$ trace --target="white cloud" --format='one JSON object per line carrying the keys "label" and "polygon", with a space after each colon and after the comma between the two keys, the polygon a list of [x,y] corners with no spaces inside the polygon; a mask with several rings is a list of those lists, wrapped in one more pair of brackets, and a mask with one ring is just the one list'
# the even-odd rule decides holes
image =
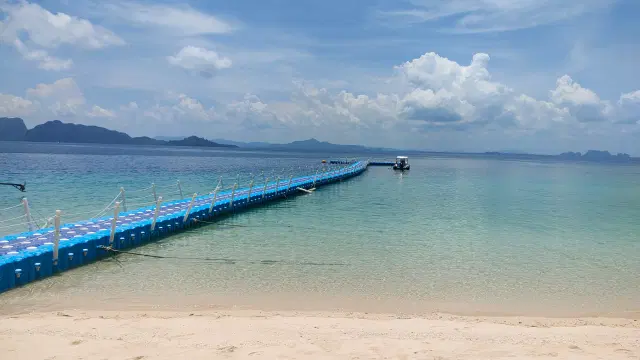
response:
{"label": "white cloud", "polygon": [[147,109],[142,111],[142,115],[163,123],[170,123],[179,124],[180,122],[187,121],[192,123],[211,122],[216,121],[217,115],[213,107],[207,109],[200,101],[185,94],[181,93],[168,92],[165,100]]}
{"label": "white cloud", "polygon": [[213,76],[213,74],[219,70],[231,67],[232,62],[229,58],[221,56],[216,52],[199,47],[191,46],[184,46],[176,55],[167,57],[168,62],[172,65],[188,70],[195,71],[199,74],[208,77]]}
{"label": "white cloud", "polygon": [[38,67],[44,70],[51,70],[55,71],[66,70],[72,67],[73,63],[72,59],[60,59],[49,55],[47,51],[43,50],[30,50],[25,46],[23,42],[18,39],[14,39],[14,46],[18,51],[26,60],[33,61],[38,61],[39,63]]}
{"label": "white cloud", "polygon": [[615,116],[616,122],[628,124],[640,124],[640,90],[635,91],[621,95],[619,100],[617,104],[619,109]]}
{"label": "white cloud", "polygon": [[0,116],[12,117],[16,117],[27,116],[33,113],[38,110],[38,104],[36,103],[18,96],[16,96],[9,94],[4,94],[0,93]]}
{"label": "white cloud", "polygon": [[591,90],[584,88],[573,80],[570,76],[565,75],[557,80],[556,89],[550,91],[550,97],[553,102],[558,105],[567,108],[576,119],[584,122],[604,120],[608,113],[612,111],[609,102],[601,100],[599,96]]}
{"label": "white cloud", "polygon": [[379,93],[374,97],[342,91],[334,92],[299,82],[289,102],[266,102],[254,95],[246,96],[244,100],[229,104],[224,115],[228,122],[239,122],[248,128],[287,128],[309,133],[329,128],[340,135],[360,133],[375,134],[394,129],[388,136],[414,131],[425,135],[434,130],[447,131],[494,129],[514,133],[529,134],[541,131],[565,131],[586,129],[584,123],[598,121],[600,125],[589,125],[601,127],[614,122],[616,114],[620,114],[624,104],[628,109],[640,103],[640,92],[625,94],[621,98],[618,105],[614,106],[590,90],[584,88],[567,76],[559,78],[555,89],[549,91],[549,99],[539,99],[517,92],[503,84],[492,80],[488,68],[489,58],[487,54],[476,54],[468,65],[462,65],[433,53],[427,53],[420,57],[395,67],[395,77],[390,80],[396,84],[403,84],[398,92],[388,93]]}
{"label": "white cloud", "polygon": [[34,88],[27,90],[27,97],[36,99],[51,111],[55,116],[71,117],[81,113],[81,109],[85,104],[84,94],[75,81],[71,78],[63,78],[51,84],[40,83]]}
{"label": "white cloud", "polygon": [[518,0],[514,1],[496,0],[412,0],[413,7],[379,12],[379,16],[386,20],[390,20],[397,24],[403,23],[408,24],[435,21],[443,19],[454,20],[452,28],[446,30],[463,33],[494,32],[530,28],[562,21],[588,13],[604,9],[611,5],[616,0],[584,0],[580,1],[568,0],[543,1],[537,0]]}
{"label": "white cloud", "polygon": [[87,49],[99,49],[113,45],[123,45],[124,41],[112,32],[102,26],[94,25],[87,20],[63,13],[54,14],[37,4],[34,4],[24,1],[13,4],[0,4],[0,12],[5,13],[6,17],[0,24],[0,42],[12,45],[27,60],[39,62],[39,68],[46,70],[64,70],[70,68],[73,63],[70,59],[63,60],[52,56],[43,48],[54,49],[62,45],[72,45]]}
{"label": "white cloud", "polygon": [[86,116],[93,117],[111,118],[115,117],[115,113],[111,111],[100,107],[101,106],[94,105],[90,112],[87,112]]}
{"label": "white cloud", "polygon": [[163,30],[175,35],[188,36],[206,34],[222,34],[232,32],[235,28],[230,24],[212,15],[201,12],[187,5],[177,6],[143,4],[131,2],[121,2],[119,3],[104,5],[113,15],[123,18],[138,25],[152,27]]}
{"label": "white cloud", "polygon": [[139,107],[137,103],[135,102],[130,102],[129,104],[121,106],[120,109],[123,111],[135,111],[139,109]]}

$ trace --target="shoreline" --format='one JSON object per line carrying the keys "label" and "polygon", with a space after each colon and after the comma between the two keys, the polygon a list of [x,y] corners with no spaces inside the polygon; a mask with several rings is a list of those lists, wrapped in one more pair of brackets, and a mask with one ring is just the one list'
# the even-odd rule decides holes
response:
{"label": "shoreline", "polygon": [[334,359],[373,358],[497,359],[510,357],[527,358],[631,359],[640,356],[640,321],[632,319],[586,318],[479,317],[434,313],[423,316],[330,312],[235,310],[146,311],[138,310],[65,310],[0,316],[0,354],[8,354],[9,358],[32,359],[52,358],[77,359],[164,359],[187,358],[191,359],[230,358],[234,359],[257,358],[330,358]]}

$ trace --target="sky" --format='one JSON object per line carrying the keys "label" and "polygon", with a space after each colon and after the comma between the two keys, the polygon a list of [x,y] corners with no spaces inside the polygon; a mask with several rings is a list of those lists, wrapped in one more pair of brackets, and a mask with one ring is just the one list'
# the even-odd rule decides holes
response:
{"label": "sky", "polygon": [[596,149],[640,155],[640,72],[637,68],[640,57],[640,1],[634,0],[288,0],[192,0],[188,1],[0,0],[0,116],[22,117],[29,127],[51,120],[102,126],[140,136],[198,136],[243,141],[285,142],[313,138],[334,143],[444,151],[518,151],[550,153]]}

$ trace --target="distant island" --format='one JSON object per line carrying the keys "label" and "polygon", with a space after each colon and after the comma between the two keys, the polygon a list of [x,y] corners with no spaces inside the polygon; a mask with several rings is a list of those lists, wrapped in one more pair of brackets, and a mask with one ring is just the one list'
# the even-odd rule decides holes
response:
{"label": "distant island", "polygon": [[65,123],[58,120],[49,121],[43,124],[38,125],[28,130],[23,120],[19,118],[0,118],[0,141],[52,142],[70,143],[137,145],[174,146],[207,147],[238,148],[234,145],[221,144],[198,137],[194,136],[168,141],[155,139],[147,137],[132,137],[124,133],[96,126],[88,126],[79,124]]}
{"label": "distant island", "polygon": [[58,120],[49,121],[28,130],[22,118],[0,118],[0,141],[50,142],[57,143],[109,144],[124,145],[204,147],[211,148],[230,148],[250,151],[287,151],[332,154],[337,156],[366,154],[386,156],[407,155],[446,157],[476,157],[523,160],[587,161],[592,162],[615,163],[640,162],[640,158],[634,158],[624,153],[612,154],[607,151],[589,150],[583,154],[579,152],[567,152],[557,155],[550,155],[528,154],[514,151],[500,152],[495,151],[480,153],[448,152],[384,148],[373,148],[360,145],[349,145],[335,144],[313,138],[284,144],[276,144],[265,142],[244,142],[221,139],[210,140],[195,136],[191,136],[183,138],[175,136],[141,137],[132,137],[124,133],[100,127],[68,123],[64,123]]}
{"label": "distant island", "polygon": [[631,162],[638,159],[632,158],[629,154],[623,153],[612,154],[607,151],[593,150],[589,150],[583,154],[579,152],[567,152],[556,155],[540,155],[516,153],[490,152],[485,152],[484,155],[505,158],[523,159],[532,158],[548,158],[567,161],[578,161],[601,162]]}

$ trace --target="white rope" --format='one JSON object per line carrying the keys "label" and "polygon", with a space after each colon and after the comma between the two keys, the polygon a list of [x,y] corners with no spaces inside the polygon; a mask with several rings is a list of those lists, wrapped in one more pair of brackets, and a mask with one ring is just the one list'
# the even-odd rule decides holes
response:
{"label": "white rope", "polygon": [[151,190],[153,187],[153,185],[148,187],[147,188],[135,190],[126,190],[127,193],[135,193],[145,191]]}
{"label": "white rope", "polygon": [[5,229],[14,227],[21,226],[29,225],[29,222],[26,223],[14,224],[1,227],[0,228],[1,229]]}
{"label": "white rope", "polygon": [[27,216],[25,215],[27,214],[23,214],[23,215],[13,218],[2,220],[0,220],[0,223],[4,223],[19,219]]}
{"label": "white rope", "polygon": [[126,198],[127,202],[127,205],[129,205],[129,201],[132,200],[143,199],[151,197],[155,197],[154,196],[153,194],[148,194],[148,195],[136,197],[128,197]]}
{"label": "white rope", "polygon": [[140,203],[131,203],[127,205],[130,207],[135,207],[135,206],[139,207],[151,205],[157,203],[154,201],[150,202]]}
{"label": "white rope", "polygon": [[102,216],[106,211],[110,210],[112,205],[114,205],[116,201],[120,198],[121,193],[118,193],[118,194],[103,210],[94,216],[94,218],[96,218]]}
{"label": "white rope", "polygon": [[167,185],[161,186],[156,185],[157,190],[158,189],[167,188],[177,187],[178,183],[177,182],[171,185]]}
{"label": "white rope", "polygon": [[0,209],[0,211],[4,211],[9,210],[23,206],[23,203],[20,203],[20,204],[13,206],[2,209]]}
{"label": "white rope", "polygon": [[[73,217],[81,215],[94,214],[95,214],[96,210],[97,209],[92,209],[94,210],[90,210],[74,213],[67,213],[66,210],[62,210],[62,215],[66,217]],[[113,208],[107,208],[102,211],[108,210]]]}

